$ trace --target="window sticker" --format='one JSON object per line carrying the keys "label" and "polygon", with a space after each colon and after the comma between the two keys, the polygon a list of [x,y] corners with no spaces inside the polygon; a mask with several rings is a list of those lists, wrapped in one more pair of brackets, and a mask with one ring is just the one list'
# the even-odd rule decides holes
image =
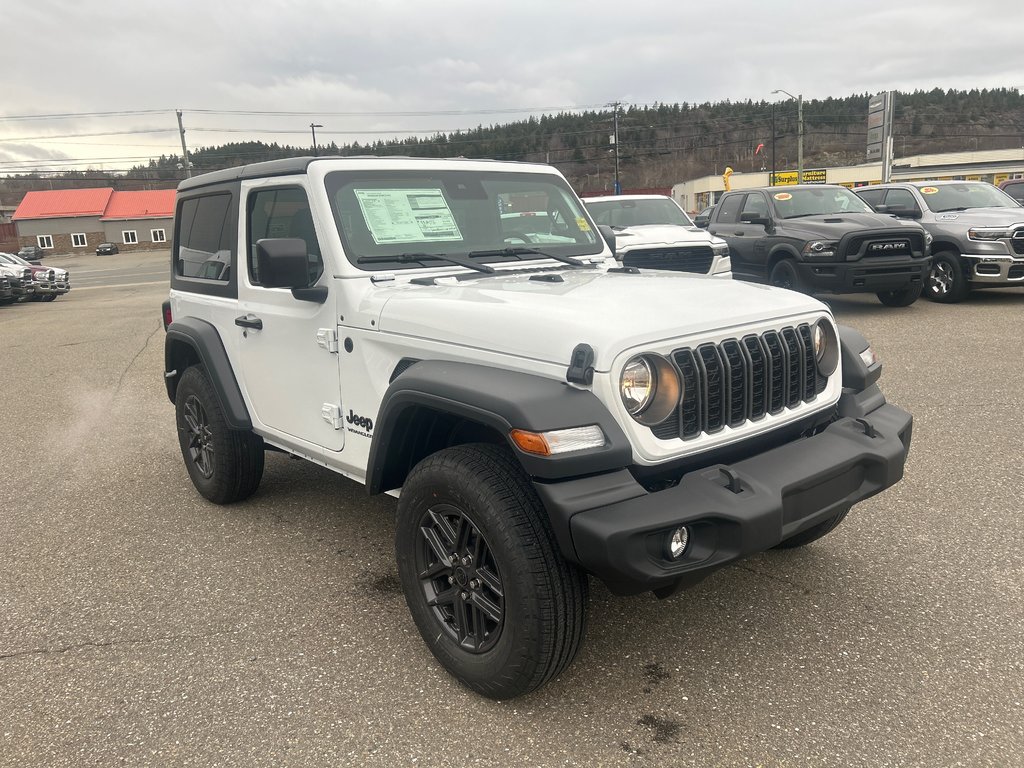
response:
{"label": "window sticker", "polygon": [[929,186],[927,187],[922,187],[919,191],[924,195],[930,195],[938,193],[939,189],[936,187]]}
{"label": "window sticker", "polygon": [[787,192],[782,192],[774,194],[774,200],[783,201],[787,201],[792,199],[792,195]]}
{"label": "window sticker", "polygon": [[462,241],[463,237],[440,188],[421,189],[376,189],[354,190],[367,227],[377,245],[433,241]]}
{"label": "window sticker", "polygon": [[576,223],[579,231],[584,232],[589,232],[590,230],[589,225],[584,217],[576,217]]}

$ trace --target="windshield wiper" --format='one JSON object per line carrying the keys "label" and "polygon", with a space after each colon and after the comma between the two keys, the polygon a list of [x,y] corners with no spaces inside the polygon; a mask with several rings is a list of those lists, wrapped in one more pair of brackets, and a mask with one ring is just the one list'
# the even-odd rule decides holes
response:
{"label": "windshield wiper", "polygon": [[[391,262],[408,263],[430,261],[442,261],[461,266],[480,272],[490,274],[496,271],[493,267],[473,261],[469,258],[464,258],[456,256],[413,252],[393,255],[361,256],[356,259],[357,264],[370,263],[384,263]],[[470,257],[478,254],[470,253]]]}
{"label": "windshield wiper", "polygon": [[531,255],[537,255],[543,258],[547,258],[578,267],[583,267],[594,266],[580,261],[575,258],[561,255],[544,252],[533,248],[519,246],[507,248],[469,252],[469,257],[482,256],[493,256],[508,255],[512,256]]}

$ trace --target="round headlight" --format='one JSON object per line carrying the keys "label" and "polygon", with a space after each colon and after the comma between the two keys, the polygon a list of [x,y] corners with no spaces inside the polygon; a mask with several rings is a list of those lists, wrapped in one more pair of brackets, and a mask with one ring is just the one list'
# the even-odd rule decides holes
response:
{"label": "round headlight", "polygon": [[682,383],[679,374],[667,358],[657,354],[647,354],[631,358],[624,367],[620,379],[620,395],[628,412],[637,422],[646,426],[656,426],[670,417],[677,409],[683,393]]}
{"label": "round headlight", "polygon": [[623,369],[620,381],[620,393],[623,403],[630,415],[636,417],[649,405],[656,388],[655,380],[651,366],[644,357],[635,357],[628,361]]}
{"label": "round headlight", "polygon": [[819,320],[814,326],[812,332],[813,346],[816,364],[819,372],[826,377],[831,376],[837,368],[839,359],[839,343],[833,325],[825,320]]}

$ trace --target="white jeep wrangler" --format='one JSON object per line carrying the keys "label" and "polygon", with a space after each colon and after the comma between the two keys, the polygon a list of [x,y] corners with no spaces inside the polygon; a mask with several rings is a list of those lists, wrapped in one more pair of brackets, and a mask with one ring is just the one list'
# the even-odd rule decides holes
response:
{"label": "white jeep wrangler", "polygon": [[[269,162],[198,176],[180,184],[173,241],[170,299],[164,303],[166,380],[187,472],[201,495],[216,503],[238,502],[257,491],[267,448],[301,456],[363,483],[369,492],[398,495],[395,547],[399,574],[411,615],[430,649],[451,674],[486,697],[508,698],[537,688],[569,666],[583,640],[590,574],[621,595],[650,590],[664,597],[749,554],[812,542],[840,524],[852,505],[900,480],[911,436],[911,415],[887,403],[876,384],[881,368],[862,335],[836,325],[826,305],[793,291],[617,265],[612,232],[598,229],[563,177],[549,166],[485,161],[394,158],[303,158]],[[521,211],[544,211],[545,217],[508,216]]]}

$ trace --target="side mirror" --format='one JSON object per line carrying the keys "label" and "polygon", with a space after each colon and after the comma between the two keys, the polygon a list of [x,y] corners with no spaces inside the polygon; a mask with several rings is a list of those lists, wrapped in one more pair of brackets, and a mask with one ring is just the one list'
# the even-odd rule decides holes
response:
{"label": "side mirror", "polygon": [[298,238],[275,238],[257,240],[255,258],[260,285],[270,288],[305,288],[309,286],[309,272],[306,242]]}
{"label": "side mirror", "polygon": [[616,235],[610,226],[602,224],[597,226],[602,237],[612,251],[613,256],[616,256]]}
{"label": "side mirror", "polygon": [[696,216],[693,220],[695,226],[703,229],[707,229],[709,225],[709,217],[703,216]]}
{"label": "side mirror", "polygon": [[920,211],[915,208],[908,208],[897,206],[890,206],[880,205],[877,210],[881,213],[888,213],[899,218],[920,219],[922,215]]}
{"label": "side mirror", "polygon": [[740,214],[740,221],[744,223],[755,224],[761,225],[765,227],[771,226],[771,219],[751,212],[745,212]]}

